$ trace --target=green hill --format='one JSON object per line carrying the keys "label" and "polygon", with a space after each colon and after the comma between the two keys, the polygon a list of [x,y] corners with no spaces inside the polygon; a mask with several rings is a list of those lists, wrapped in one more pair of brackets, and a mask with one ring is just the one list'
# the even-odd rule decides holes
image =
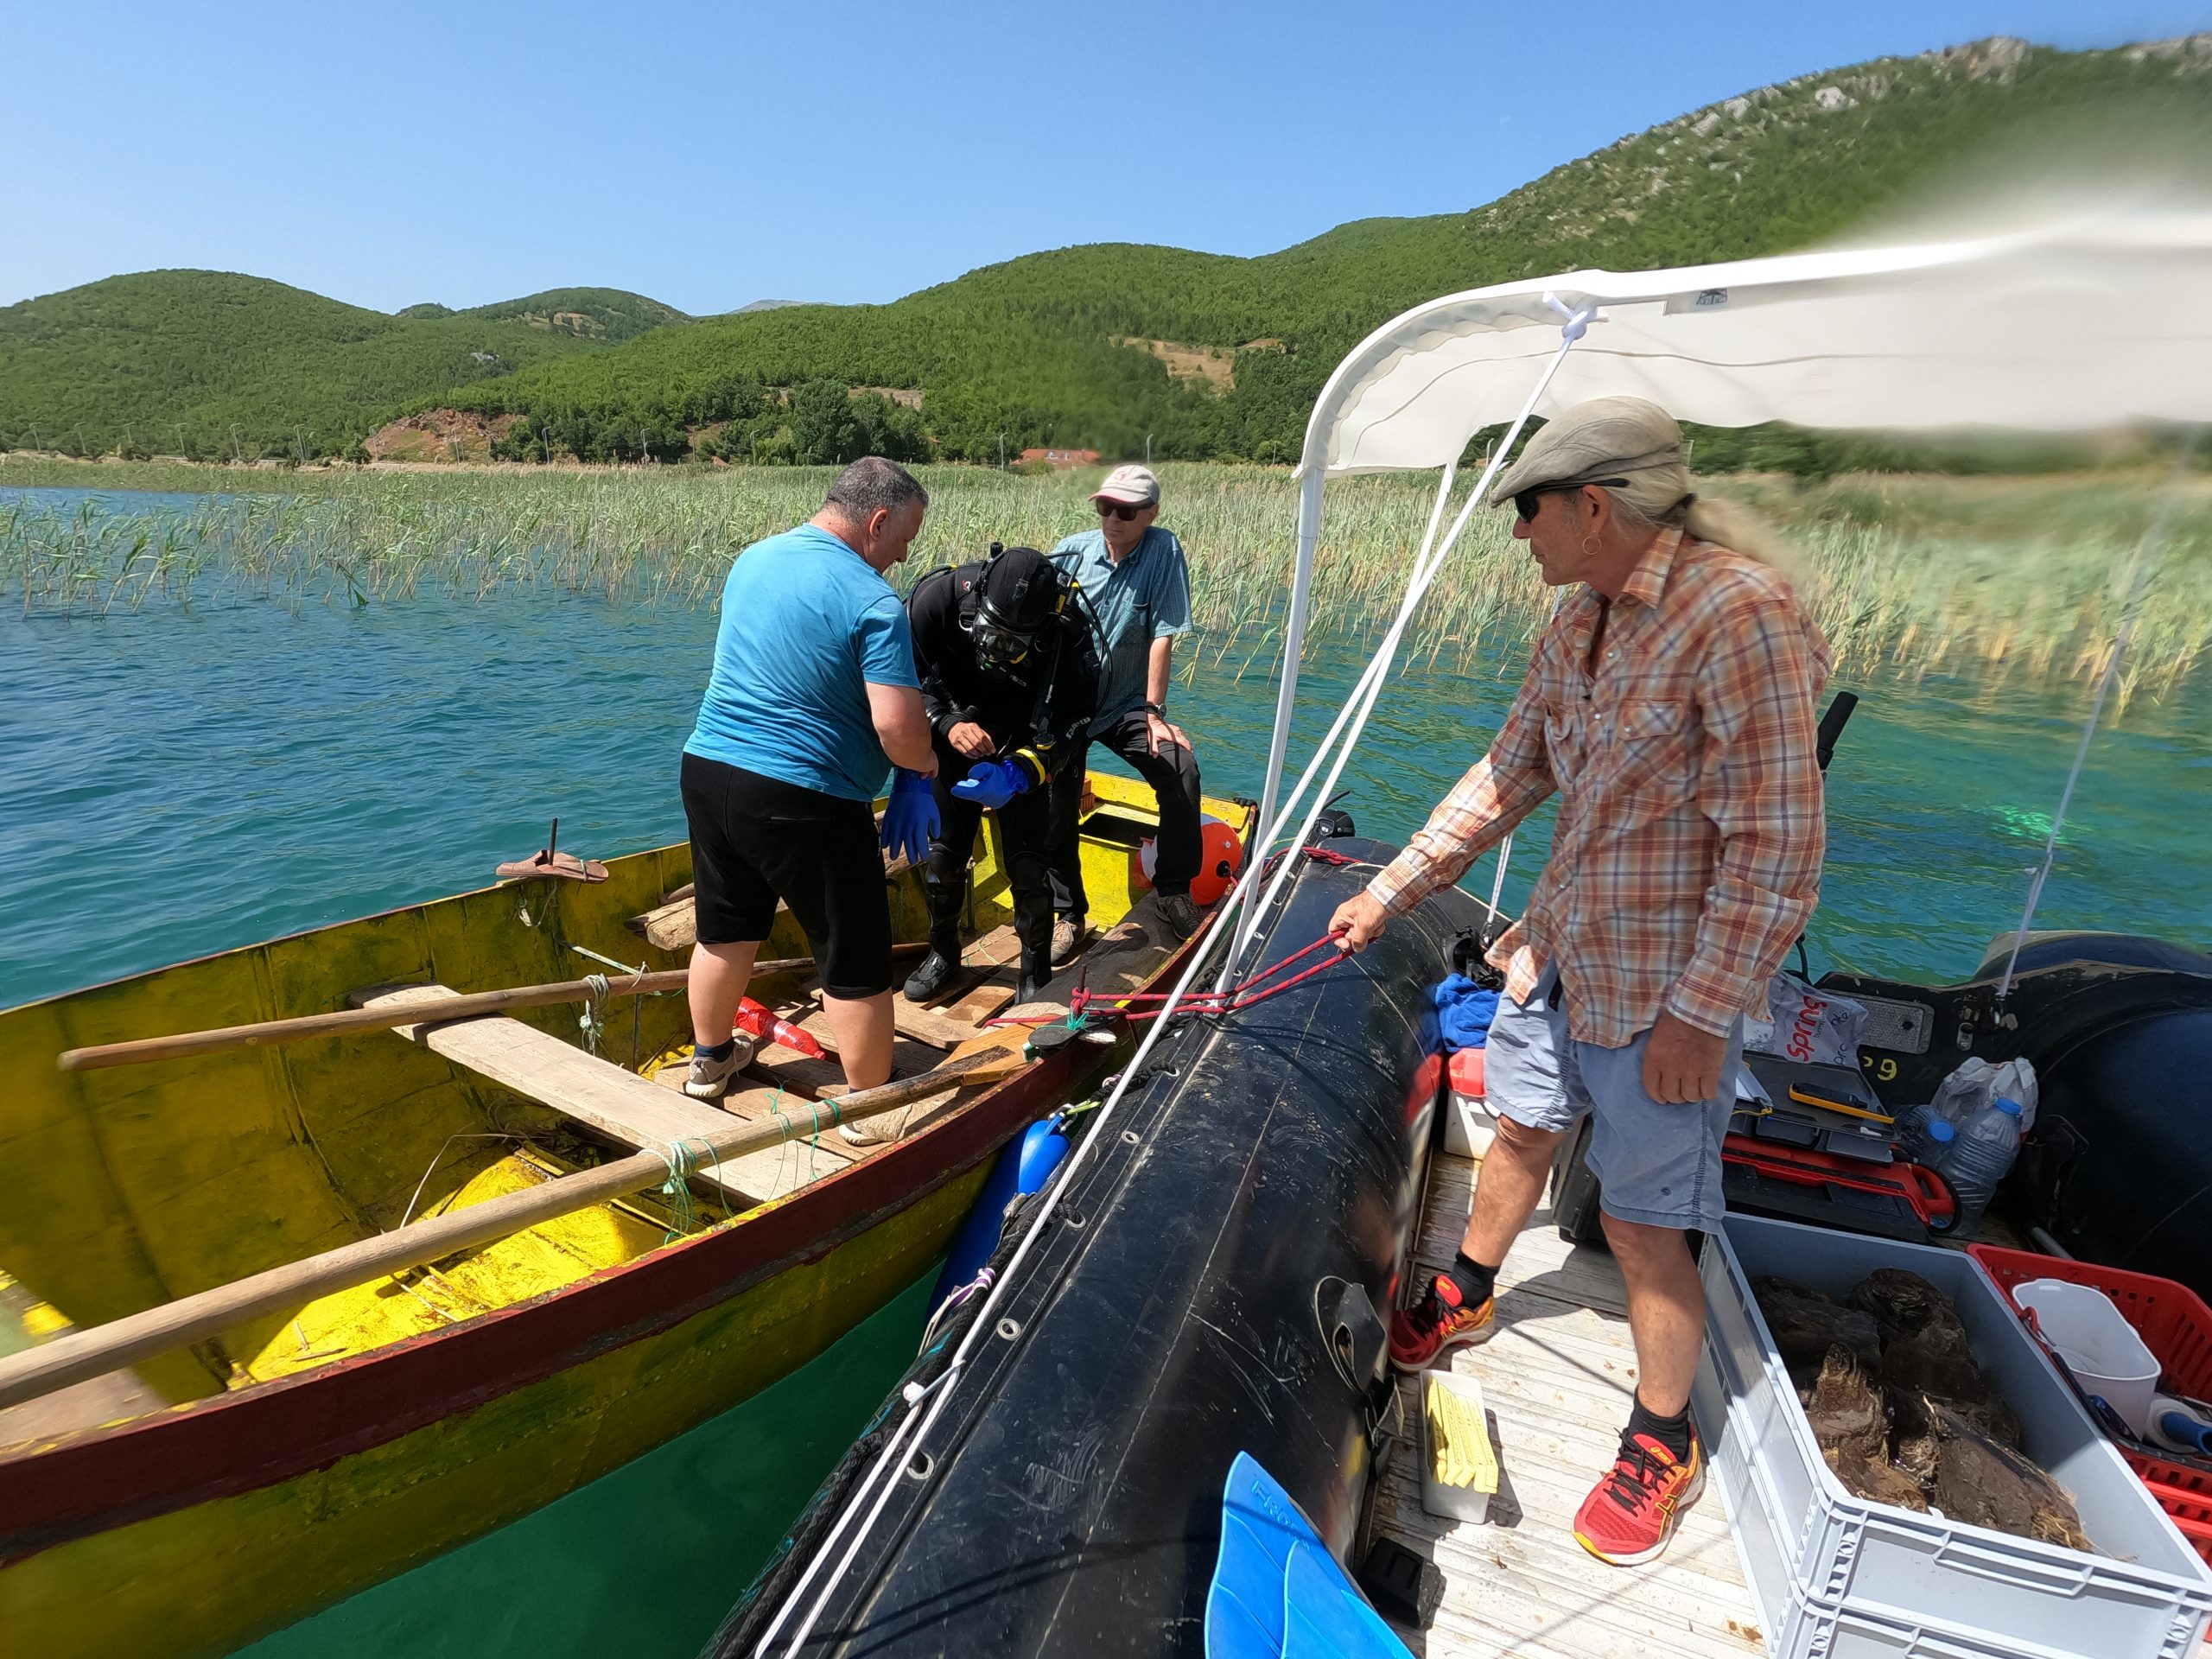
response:
{"label": "green hill", "polygon": [[[1295,455],[1311,401],[1343,352],[1391,315],[1441,293],[1570,268],[1675,265],[1781,251],[1837,235],[1999,156],[2158,156],[2177,176],[2212,168],[2212,37],[2073,54],[1999,39],[1910,59],[1885,59],[1752,90],[1630,137],[1467,213],[1353,221],[1299,245],[1252,259],[1122,244],[1063,248],[984,268],[886,305],[782,305],[690,321],[635,296],[564,289],[461,314],[425,305],[390,318],[248,278],[168,272],[117,279],[0,311],[0,442],[54,442],[81,423],[88,446],[112,447],[124,422],[141,447],[155,442],[137,423],[175,420],[222,440],[230,422],[281,444],[302,423],[334,449],[392,415],[449,408],[500,420],[495,452],[515,459],[722,456],[831,461],[866,449],[981,461],[1045,444],[1167,457],[1282,459]],[[1754,433],[1700,441],[1700,461],[1776,460],[1797,440]]]}
{"label": "green hill", "polygon": [[537,365],[465,390],[453,401],[480,412],[520,414],[576,453],[622,454],[625,431],[659,430],[680,454],[683,429],[735,418],[719,440],[734,454],[763,430],[791,440],[790,412],[758,391],[818,380],[922,391],[920,425],[943,455],[982,460],[1046,442],[1169,456],[1281,459],[1295,455],[1313,397],[1344,350],[1395,313],[1442,293],[1573,267],[1660,267],[1777,251],[1834,235],[1984,158],[2040,152],[2061,162],[2090,137],[2121,150],[2130,131],[2178,172],[2212,158],[2212,35],[2148,47],[2071,54],[2001,39],[1915,58],[1882,60],[1749,92],[1628,137],[1465,214],[1356,221],[1274,255],[1246,259],[1122,244],[1066,248],[984,268],[885,306],[795,307],[698,321],[655,332],[610,353]]}
{"label": "green hill", "polygon": [[215,271],[163,270],[123,276],[0,308],[0,443],[105,453],[122,448],[203,456],[338,453],[399,407],[563,356],[600,353],[683,315],[641,296],[601,289],[563,289],[458,313],[429,304],[388,316],[260,278]]}

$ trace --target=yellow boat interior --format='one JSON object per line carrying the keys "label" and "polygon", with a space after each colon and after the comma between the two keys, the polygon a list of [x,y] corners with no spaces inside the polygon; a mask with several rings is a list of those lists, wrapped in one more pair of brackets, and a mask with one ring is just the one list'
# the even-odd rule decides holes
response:
{"label": "yellow boat interior", "polygon": [[[610,859],[604,882],[524,879],[203,958],[0,1013],[0,1159],[14,1174],[0,1219],[0,1353],[155,1306],[391,1230],[741,1118],[794,1122],[803,1137],[666,1187],[588,1206],[445,1259],[362,1284],[0,1414],[0,1446],[15,1446],[295,1375],[517,1303],[645,1255],[684,1234],[741,1218],[879,1150],[831,1134],[814,1103],[842,1078],[836,1063],[765,1043],[743,1083],[721,1106],[691,1100],[676,1087],[690,1052],[689,1019],[681,991],[526,1008],[494,1018],[275,1043],[108,1070],[60,1072],[55,1056],[71,1048],[348,1008],[380,988],[437,986],[464,993],[576,979],[683,966],[690,941],[688,845]],[[1128,779],[1090,775],[1082,850],[1096,936],[1073,967],[1100,989],[1141,983],[1172,953],[1173,942],[1148,915],[1135,849],[1157,825],[1149,790]],[[937,1005],[918,1008],[897,997],[900,1074],[929,1069],[1012,1001],[1015,952],[996,822],[988,817],[973,875],[967,976]],[[830,1047],[809,963],[757,978],[753,995]],[[887,864],[895,938],[920,939],[926,917],[916,871]],[[760,952],[763,961],[806,957],[804,938],[785,912]],[[959,1102],[945,1094],[890,1117],[893,1135],[912,1134]],[[1249,804],[1208,799],[1205,810],[1246,833]]]}

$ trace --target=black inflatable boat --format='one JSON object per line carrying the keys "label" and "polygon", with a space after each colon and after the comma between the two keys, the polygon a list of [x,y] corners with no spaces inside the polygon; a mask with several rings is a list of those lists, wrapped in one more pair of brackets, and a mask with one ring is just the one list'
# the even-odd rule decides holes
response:
{"label": "black inflatable boat", "polygon": [[[806,1655],[1195,1655],[1203,1651],[1206,1593],[1220,1546],[1223,1484],[1240,1452],[1249,1454],[1300,1505],[1339,1560],[1349,1551],[1395,1396],[1388,1382],[1385,1329],[1417,1206],[1440,1075],[1427,990],[1450,969],[1453,944],[1487,917],[1478,900],[1447,891],[1394,924],[1376,945],[1292,990],[1224,1020],[1191,1019],[1160,1041],[990,1317],[993,1323],[952,1389],[920,1457],[907,1460],[850,1562],[793,1591],[900,1414],[897,1402],[840,1468],[709,1650],[719,1656],[785,1651],[817,1599]],[[1365,884],[1389,848],[1338,839],[1351,863],[1306,862],[1268,927],[1256,966],[1279,962],[1322,936],[1335,906]],[[923,1384],[958,1332],[939,1337],[912,1380]],[[825,1554],[842,1558],[850,1531]]]}

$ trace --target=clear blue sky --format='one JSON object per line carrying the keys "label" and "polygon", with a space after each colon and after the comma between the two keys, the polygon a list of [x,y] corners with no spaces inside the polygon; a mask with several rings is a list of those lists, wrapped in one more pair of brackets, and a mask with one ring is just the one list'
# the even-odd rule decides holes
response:
{"label": "clear blue sky", "polygon": [[1072,243],[1128,239],[1251,255],[1295,243],[1351,218],[1465,210],[1618,137],[1719,98],[1803,73],[2004,33],[2072,48],[2212,29],[2212,0],[1880,0],[1821,5],[1743,0],[1683,3],[1224,4],[686,4],[111,5],[11,0],[0,12],[1,304],[134,269],[192,265],[249,271],[385,310],[429,299],[461,307],[575,283],[632,288],[698,314],[760,299],[887,300],[997,259]]}

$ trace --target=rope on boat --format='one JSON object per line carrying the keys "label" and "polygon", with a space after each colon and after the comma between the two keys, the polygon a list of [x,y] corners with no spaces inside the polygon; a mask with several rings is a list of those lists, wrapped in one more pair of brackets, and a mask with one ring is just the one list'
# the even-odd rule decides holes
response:
{"label": "rope on boat", "polygon": [[[1320,974],[1343,959],[1342,950],[1273,985],[1265,982],[1317,951],[1337,944],[1338,934],[1326,933],[1299,950],[1224,990],[1194,992],[1183,998],[1176,1012],[1222,1016],[1252,1007]],[[1132,992],[1118,994],[1095,993],[1079,986],[1071,995],[1071,1014],[1081,1015],[1092,1007],[1109,1007],[1133,1021],[1162,1018],[1166,1009],[1144,1010],[1135,1004],[1172,1001],[1173,993]],[[1323,861],[1351,863],[1340,855],[1331,855]]]}
{"label": "rope on boat", "polygon": [[599,1039],[606,1026],[599,1012],[610,990],[609,980],[602,974],[594,973],[586,976],[584,981],[588,994],[579,1021],[586,1052],[596,1057],[599,1052]]}
{"label": "rope on boat", "polygon": [[[962,1376],[972,1353],[993,1326],[990,1314],[1045,1232],[1077,1172],[1096,1148],[1114,1143],[1103,1130],[1197,980],[1218,959],[1224,982],[1262,919],[1281,897],[1294,862],[1252,856],[1194,942],[1187,964],[1105,1101],[1091,1131],[1075,1146],[1043,1190],[1023,1235],[942,1372],[926,1386],[910,1383],[902,1395],[909,1411],[827,1531],[753,1650],[767,1655],[781,1640],[783,1651],[795,1655],[804,1647],[898,1484],[893,1472],[921,1451],[952,1392],[944,1385]],[[1569,311],[1560,345],[1495,450],[1441,544],[1435,544],[1433,516],[1396,618],[1300,778],[1253,842],[1255,854],[1277,843],[1338,739],[1343,742],[1288,845],[1310,845],[1316,823],[1373,710],[1410,620],[1596,308]],[[918,1463],[916,1478],[926,1481],[936,1465]],[[1271,867],[1274,879],[1253,902]]]}
{"label": "rope on boat", "polygon": [[[701,1137],[690,1137],[671,1141],[665,1151],[656,1150],[668,1166],[668,1177],[659,1191],[669,1198],[672,1217],[672,1227],[664,1234],[664,1243],[671,1243],[692,1232],[698,1224],[689,1185],[689,1179],[702,1166],[716,1164],[720,1160],[711,1143]],[[690,1149],[696,1146],[705,1156],[696,1156]]]}

